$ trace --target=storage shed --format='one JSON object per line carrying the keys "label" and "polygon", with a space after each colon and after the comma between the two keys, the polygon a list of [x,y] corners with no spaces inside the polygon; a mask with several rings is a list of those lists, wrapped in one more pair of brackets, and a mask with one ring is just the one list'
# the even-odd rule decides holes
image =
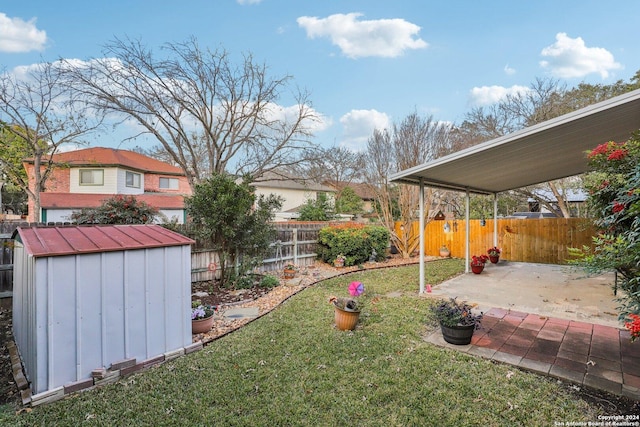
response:
{"label": "storage shed", "polygon": [[111,226],[86,226],[18,228],[15,233],[13,313],[14,335],[33,394],[42,393],[73,384],[91,385],[92,373],[112,368],[115,363],[130,361],[126,366],[132,366],[189,346],[192,342],[190,310],[191,239],[156,225],[115,225]]}

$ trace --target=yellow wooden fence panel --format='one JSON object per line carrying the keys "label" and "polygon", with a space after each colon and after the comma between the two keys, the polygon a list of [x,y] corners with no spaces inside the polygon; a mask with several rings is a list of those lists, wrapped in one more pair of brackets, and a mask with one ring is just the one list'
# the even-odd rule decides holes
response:
{"label": "yellow wooden fence panel", "polygon": [[[556,264],[566,264],[569,257],[568,248],[581,248],[585,246],[592,246],[592,238],[595,234],[595,229],[589,219],[579,218],[563,218],[517,219],[509,218],[507,219],[498,219],[498,241],[497,246],[502,250],[501,259],[513,261]],[[465,220],[445,221],[434,221],[427,222],[425,229],[425,255],[438,256],[440,247],[444,244],[449,248],[453,257],[465,258]],[[487,249],[493,246],[493,220],[487,220],[483,227],[480,220],[470,220],[470,255],[486,254]],[[419,223],[415,222],[410,232],[417,234],[419,230]],[[445,232],[445,223],[449,224],[450,232]]]}

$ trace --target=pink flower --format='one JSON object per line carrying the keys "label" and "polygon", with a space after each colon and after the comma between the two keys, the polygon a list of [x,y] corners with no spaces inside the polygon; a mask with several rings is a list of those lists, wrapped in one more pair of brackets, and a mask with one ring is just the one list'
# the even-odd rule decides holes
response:
{"label": "pink flower", "polygon": [[362,294],[364,291],[364,284],[360,282],[355,281],[350,283],[349,290],[350,295],[354,296],[358,296]]}

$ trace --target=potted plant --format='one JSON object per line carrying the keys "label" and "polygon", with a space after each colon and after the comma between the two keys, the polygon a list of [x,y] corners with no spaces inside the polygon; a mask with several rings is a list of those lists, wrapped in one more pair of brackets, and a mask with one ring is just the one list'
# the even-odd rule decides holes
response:
{"label": "potted plant", "polygon": [[339,254],[334,261],[334,266],[338,268],[344,267],[346,258],[344,255],[340,254]]}
{"label": "potted plant", "polygon": [[338,298],[332,295],[329,299],[329,301],[334,307],[336,329],[343,330],[351,330],[355,329],[363,305],[363,301],[355,299],[364,293],[364,284],[360,282],[355,281],[350,283],[349,288],[350,295],[356,298]]}
{"label": "potted plant", "polygon": [[479,274],[483,271],[485,264],[489,259],[488,255],[484,255],[473,256],[471,261],[470,264],[472,271],[475,274]]}
{"label": "potted plant", "polygon": [[450,255],[450,251],[446,245],[444,243],[440,248],[439,253],[440,257],[448,258]]}
{"label": "potted plant", "polygon": [[488,249],[487,253],[488,253],[489,258],[490,262],[494,264],[498,263],[501,251],[500,250],[500,249],[495,246],[493,247]]}
{"label": "potted plant", "polygon": [[192,318],[192,334],[205,333],[210,331],[213,325],[214,317],[213,317],[217,309],[217,306],[208,305],[204,305],[199,302],[201,301],[193,301],[192,304],[191,318]]}
{"label": "potted plant", "polygon": [[289,263],[284,266],[284,271],[283,269],[285,279],[293,279],[295,276],[297,270],[297,266],[293,264]]}
{"label": "potted plant", "polygon": [[480,327],[483,314],[474,314],[470,305],[465,302],[458,302],[456,298],[451,298],[432,307],[432,311],[439,323],[445,341],[452,344],[459,345],[465,345],[470,343],[474,331]]}

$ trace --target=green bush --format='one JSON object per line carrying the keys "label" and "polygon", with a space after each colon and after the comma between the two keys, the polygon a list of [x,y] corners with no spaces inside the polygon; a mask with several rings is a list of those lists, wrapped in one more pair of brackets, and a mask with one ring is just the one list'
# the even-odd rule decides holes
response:
{"label": "green bush", "polygon": [[388,245],[389,237],[389,232],[385,227],[377,226],[367,226],[359,224],[342,224],[340,225],[326,227],[320,230],[318,241],[318,257],[325,262],[332,263],[339,254],[345,256],[345,266],[350,266],[360,264],[368,261],[375,249],[376,261],[380,261],[384,259]]}
{"label": "green bush", "polygon": [[[572,263],[584,266],[590,271],[598,272],[614,270],[618,273],[617,285],[623,292],[618,291],[619,313],[620,320],[627,322],[625,326],[632,330],[634,324],[640,325],[640,223],[639,219],[640,213],[640,132],[635,132],[628,141],[618,143],[611,141],[599,145],[588,153],[589,164],[593,172],[586,177],[587,188],[589,192],[589,204],[599,230],[598,234],[593,238],[593,248],[574,249],[572,253],[580,257]],[[640,338],[640,334],[632,335],[632,339]]]}
{"label": "green bush", "polygon": [[260,282],[259,286],[263,288],[273,288],[279,285],[279,280],[275,277],[271,275],[267,275],[263,276]]}
{"label": "green bush", "polygon": [[240,288],[251,287],[248,279],[243,278],[252,268],[269,250],[269,245],[276,233],[271,222],[276,212],[281,206],[281,198],[271,195],[267,196],[255,194],[255,189],[247,179],[237,184],[235,177],[225,175],[215,175],[197,184],[192,195],[185,198],[185,206],[193,224],[199,226],[200,238],[208,240],[211,249],[217,251],[221,259],[220,266],[221,280],[224,286]]}
{"label": "green bush", "polygon": [[157,209],[147,204],[146,202],[137,200],[133,195],[116,195],[108,199],[104,200],[100,206],[95,208],[85,208],[71,215],[71,221],[80,224],[143,224],[152,223],[159,213]]}

